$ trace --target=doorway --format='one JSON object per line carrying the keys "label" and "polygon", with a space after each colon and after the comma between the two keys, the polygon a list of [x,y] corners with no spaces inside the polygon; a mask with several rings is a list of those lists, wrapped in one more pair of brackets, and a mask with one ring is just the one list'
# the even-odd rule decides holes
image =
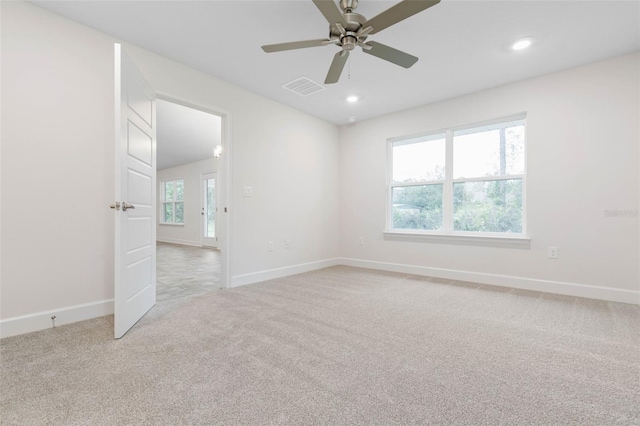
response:
{"label": "doorway", "polygon": [[219,153],[223,138],[222,131],[223,118],[219,115],[162,97],[157,99],[157,157],[158,207],[156,241],[157,260],[156,265],[158,303],[186,299],[224,287],[221,281],[221,251],[219,245],[219,226],[216,209],[219,204],[218,172],[221,167]]}
{"label": "doorway", "polygon": [[[216,192],[217,204],[224,213],[216,218],[215,230],[220,250],[217,286],[224,288],[229,286],[230,245],[229,240],[229,179],[231,162],[230,113],[210,105],[193,103],[188,99],[175,98],[171,93],[162,93],[153,87],[120,45],[114,43],[115,139],[115,200],[109,207],[115,211],[114,262],[114,337],[120,338],[157,303],[157,232],[161,224],[170,235],[163,235],[175,247],[200,248],[200,173],[217,171]],[[205,115],[217,117],[220,138],[216,146],[207,151],[207,157],[213,157],[214,152],[223,153],[218,160],[218,170],[201,170],[192,185],[179,177],[159,176],[162,169],[157,160],[157,124],[167,122],[157,116],[158,103],[166,103],[178,107],[184,107]],[[172,160],[192,151],[182,145],[168,157]],[[195,225],[193,234],[176,230],[188,228]],[[186,143],[185,131],[177,134]],[[196,220],[188,219],[187,215],[195,212]],[[189,269],[177,264],[172,270]],[[191,203],[191,199],[195,200],[195,210]]]}

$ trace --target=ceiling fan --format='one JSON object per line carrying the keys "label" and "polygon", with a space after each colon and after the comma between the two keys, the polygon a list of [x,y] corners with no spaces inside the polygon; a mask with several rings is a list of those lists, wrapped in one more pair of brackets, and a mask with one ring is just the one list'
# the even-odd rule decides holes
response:
{"label": "ceiling fan", "polygon": [[268,53],[335,44],[342,48],[334,57],[324,83],[332,84],[338,81],[351,51],[357,46],[361,47],[364,52],[408,69],[419,59],[418,58],[378,42],[372,41],[366,41],[367,37],[437,4],[441,0],[404,0],[372,18],[368,20],[363,16],[354,12],[359,0],[340,0],[341,11],[333,0],[313,0],[313,2],[330,24],[329,38],[275,44],[262,46],[263,50]]}

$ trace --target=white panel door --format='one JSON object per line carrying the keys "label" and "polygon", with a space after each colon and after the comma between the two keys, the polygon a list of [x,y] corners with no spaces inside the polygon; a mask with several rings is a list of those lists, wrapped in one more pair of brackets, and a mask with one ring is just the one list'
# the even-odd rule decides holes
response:
{"label": "white panel door", "polygon": [[217,192],[216,188],[217,178],[216,180],[217,172],[201,174],[201,216],[202,220],[201,233],[201,246],[218,248],[218,241],[216,225],[217,225]]}
{"label": "white panel door", "polygon": [[116,211],[115,232],[115,290],[114,331],[116,339],[121,337],[156,304],[156,248],[155,244],[156,202],[156,159],[155,96],[154,92],[141,73],[119,44],[115,44],[115,109],[116,131],[116,202],[114,206]]}

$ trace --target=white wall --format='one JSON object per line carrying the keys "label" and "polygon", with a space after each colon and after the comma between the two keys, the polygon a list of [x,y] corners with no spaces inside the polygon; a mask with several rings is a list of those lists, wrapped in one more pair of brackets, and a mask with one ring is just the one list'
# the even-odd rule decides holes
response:
{"label": "white wall", "polygon": [[[160,241],[182,244],[200,246],[201,242],[200,237],[202,232],[201,213],[201,203],[202,199],[201,188],[201,174],[213,172],[217,172],[219,159],[214,158],[208,159],[162,170],[158,170],[157,174],[158,190],[157,200],[162,200],[160,186],[160,182],[182,179],[184,180],[184,225],[177,225],[157,224],[156,239]],[[161,207],[159,207],[158,222],[161,220]]]}
{"label": "white wall", "polygon": [[[638,302],[639,262],[638,217],[606,218],[604,209],[638,209],[639,86],[639,55],[633,54],[417,108],[341,128],[340,170],[342,257],[368,261],[351,263],[385,268],[384,262],[433,268],[430,272],[443,275],[454,275],[450,271],[469,271],[477,275],[457,274],[499,284],[503,279],[490,274],[532,279],[509,281],[552,291],[544,281],[595,286],[632,292],[617,292],[619,298]],[[515,249],[451,244],[384,240],[386,193],[387,139],[511,115],[527,111],[528,176],[527,199],[528,230],[532,240],[530,249]],[[549,260],[546,253],[549,246],[559,246],[559,260]],[[357,236],[364,236],[365,246],[357,246]]]}
{"label": "white wall", "polygon": [[[49,312],[58,312],[58,324],[64,323],[68,307],[94,305],[106,310],[113,296],[113,213],[107,206],[114,201],[114,113],[113,38],[22,2],[1,2],[2,119],[2,225],[1,318],[5,320],[25,316],[35,320],[33,327],[50,326]],[[337,127],[146,51],[130,47],[129,53],[157,90],[207,106],[221,108],[230,112],[233,155],[231,244],[233,249],[231,272],[232,277],[338,257],[339,246],[338,223],[338,131]],[[292,249],[284,250],[279,243],[274,252],[267,252],[267,240],[292,240]],[[241,198],[242,185],[254,185],[254,198]],[[12,322],[3,320],[3,336]]]}
{"label": "white wall", "polygon": [[2,122],[2,272],[0,312],[4,319],[62,307],[103,301],[113,298],[113,214],[107,206],[114,201],[114,116],[113,53],[109,54],[112,44],[108,37],[76,27],[20,2],[1,2]]}

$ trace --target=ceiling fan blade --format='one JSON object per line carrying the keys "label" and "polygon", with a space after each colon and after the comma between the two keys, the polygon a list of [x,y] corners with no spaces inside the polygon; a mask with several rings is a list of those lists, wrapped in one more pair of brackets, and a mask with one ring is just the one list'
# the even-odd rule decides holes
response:
{"label": "ceiling fan blade", "polygon": [[339,79],[347,60],[349,56],[349,51],[339,51],[334,57],[324,83],[327,84],[331,84],[336,83]]}
{"label": "ceiling fan blade", "polygon": [[347,25],[340,10],[337,5],[333,0],[313,0],[313,2],[323,15],[328,22],[332,26],[337,23],[339,23],[345,26]]}
{"label": "ceiling fan blade", "polygon": [[409,68],[417,62],[419,58],[377,42],[371,41],[364,44],[372,47],[368,49],[363,48],[363,52],[377,57],[395,64],[405,68]]}
{"label": "ceiling fan blade", "polygon": [[439,3],[441,0],[404,0],[379,14],[366,22],[363,27],[371,26],[374,29],[369,34],[374,34],[407,18]]}
{"label": "ceiling fan blade", "polygon": [[291,50],[305,48],[315,47],[322,46],[333,43],[333,41],[326,39],[318,39],[314,40],[309,40],[293,42],[282,43],[262,46],[263,51],[268,53]]}

